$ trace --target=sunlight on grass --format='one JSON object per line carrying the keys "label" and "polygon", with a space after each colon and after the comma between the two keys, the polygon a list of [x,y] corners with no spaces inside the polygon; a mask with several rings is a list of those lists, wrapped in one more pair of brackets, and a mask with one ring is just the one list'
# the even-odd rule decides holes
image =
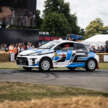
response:
{"label": "sunlight on grass", "polygon": [[100,63],[99,66],[100,69],[108,69],[108,63]]}
{"label": "sunlight on grass", "polygon": [[93,91],[94,90],[89,90],[78,88],[67,87],[59,86],[55,86],[41,85],[37,84],[21,83],[15,83],[5,82],[1,82],[0,85],[0,101],[8,100],[12,101],[14,100],[19,101],[28,100],[35,99],[48,98],[46,97],[51,98],[60,97],[64,98],[74,96],[101,96],[108,97],[108,93]]}
{"label": "sunlight on grass", "polygon": [[17,66],[15,62],[0,62],[0,69],[16,69],[20,68],[18,65]]}
{"label": "sunlight on grass", "polygon": [[0,82],[0,108],[108,108],[108,93],[99,92],[91,90],[87,90],[85,89],[68,87],[58,86],[52,86],[35,84],[23,83],[18,83]]}
{"label": "sunlight on grass", "polygon": [[39,99],[27,101],[7,101],[0,103],[0,108],[108,108],[108,98],[100,97],[96,97],[80,96],[74,96],[70,98],[49,98]]}

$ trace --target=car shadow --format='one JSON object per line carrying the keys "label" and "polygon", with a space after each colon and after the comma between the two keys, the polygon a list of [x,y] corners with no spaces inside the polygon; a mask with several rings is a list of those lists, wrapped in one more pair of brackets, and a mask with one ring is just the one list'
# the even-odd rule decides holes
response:
{"label": "car shadow", "polygon": [[46,72],[37,70],[33,69],[35,70],[28,71],[21,69],[23,70],[17,70],[20,72],[26,72],[30,73],[30,72],[34,73],[38,72],[39,73],[53,73],[51,72],[58,73],[68,73],[66,72],[71,73],[95,73],[99,72],[101,71],[97,70],[93,72],[89,72],[83,69],[82,71],[81,69],[69,70],[68,69],[66,70],[67,69],[63,70],[59,69],[47,71]]}

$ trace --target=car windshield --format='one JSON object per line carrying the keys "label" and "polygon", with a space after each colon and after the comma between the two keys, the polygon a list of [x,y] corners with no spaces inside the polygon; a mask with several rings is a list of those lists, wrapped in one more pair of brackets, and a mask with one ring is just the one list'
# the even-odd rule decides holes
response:
{"label": "car windshield", "polygon": [[58,40],[53,40],[55,41],[51,41],[39,47],[41,49],[50,49],[52,48],[57,44],[61,42]]}

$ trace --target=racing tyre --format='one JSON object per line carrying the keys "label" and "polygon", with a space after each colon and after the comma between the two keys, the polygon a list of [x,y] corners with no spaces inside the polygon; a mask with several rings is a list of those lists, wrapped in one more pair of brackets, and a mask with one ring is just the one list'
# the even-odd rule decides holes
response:
{"label": "racing tyre", "polygon": [[31,71],[33,69],[30,67],[23,67],[23,69],[27,71]]}
{"label": "racing tyre", "polygon": [[89,59],[86,63],[86,71],[92,72],[95,71],[97,65],[96,60],[92,59]]}
{"label": "racing tyre", "polygon": [[42,71],[46,71],[44,72],[49,71],[50,71],[51,66],[51,62],[50,59],[46,58],[45,58],[41,60],[39,64],[39,70]]}

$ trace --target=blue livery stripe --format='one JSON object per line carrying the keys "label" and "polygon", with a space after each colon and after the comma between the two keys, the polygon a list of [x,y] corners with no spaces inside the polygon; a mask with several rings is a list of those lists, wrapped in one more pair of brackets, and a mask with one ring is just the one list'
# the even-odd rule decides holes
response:
{"label": "blue livery stripe", "polygon": [[71,60],[72,56],[72,50],[68,50],[66,58],[66,60]]}
{"label": "blue livery stripe", "polygon": [[80,62],[82,63],[73,63],[65,67],[83,67],[84,69],[85,65],[85,62]]}

